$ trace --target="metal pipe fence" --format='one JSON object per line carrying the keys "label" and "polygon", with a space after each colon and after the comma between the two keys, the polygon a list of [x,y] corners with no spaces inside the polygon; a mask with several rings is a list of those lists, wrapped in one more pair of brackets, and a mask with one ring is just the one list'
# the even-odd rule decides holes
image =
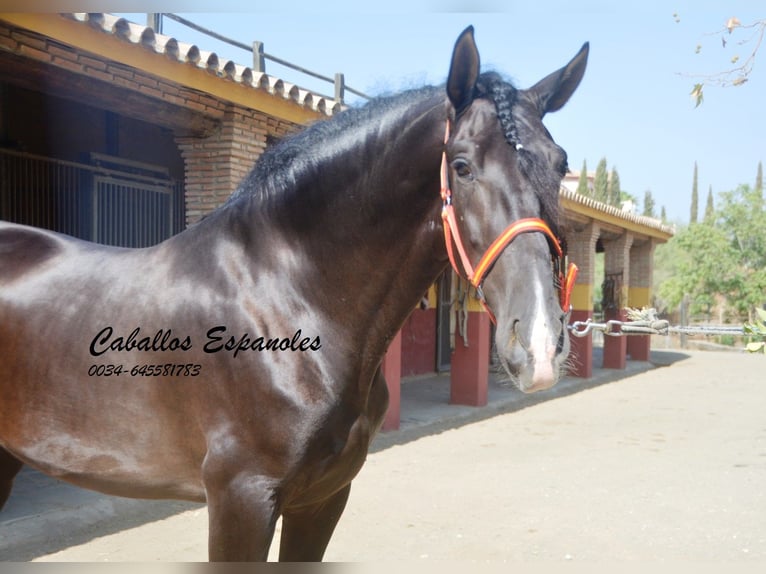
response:
{"label": "metal pipe fence", "polygon": [[321,74],[280,58],[272,54],[265,52],[263,43],[259,41],[253,41],[251,45],[230,38],[195,23],[174,13],[147,13],[147,26],[151,27],[157,32],[162,33],[162,18],[168,18],[196,31],[240,49],[250,52],[253,64],[252,68],[254,72],[266,73],[266,60],[276,63],[318,80],[330,83],[334,86],[334,99],[343,105],[346,92],[354,94],[364,99],[372,99],[370,96],[345,84],[345,76],[341,73],[337,73],[332,77]]}

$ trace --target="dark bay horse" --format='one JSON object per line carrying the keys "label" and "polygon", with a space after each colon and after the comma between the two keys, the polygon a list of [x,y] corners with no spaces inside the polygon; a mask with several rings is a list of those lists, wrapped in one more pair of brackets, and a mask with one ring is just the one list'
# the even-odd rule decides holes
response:
{"label": "dark bay horse", "polygon": [[[497,352],[513,380],[526,392],[555,385],[569,346],[556,269],[558,190],[567,167],[565,154],[542,125],[543,115],[561,109],[579,84],[586,66],[588,44],[565,66],[526,90],[516,89],[495,73],[482,73],[471,27],[456,42],[446,87],[422,89],[372,102],[315,125],[266,152],[225,205],[179,235],[146,250],[111,248],[20,225],[0,222],[0,506],[7,500],[14,476],[24,463],[79,486],[127,497],[184,499],[206,502],[209,508],[209,555],[212,560],[251,561],[266,559],[278,517],[283,519],[280,560],[320,560],[387,407],[387,389],[379,368],[387,346],[428,287],[449,264],[442,213],[449,206],[456,226],[451,237],[466,254],[456,266],[463,275],[513,221],[533,224],[497,250],[480,286],[497,324]],[[440,198],[440,164],[444,151],[446,179]]]}

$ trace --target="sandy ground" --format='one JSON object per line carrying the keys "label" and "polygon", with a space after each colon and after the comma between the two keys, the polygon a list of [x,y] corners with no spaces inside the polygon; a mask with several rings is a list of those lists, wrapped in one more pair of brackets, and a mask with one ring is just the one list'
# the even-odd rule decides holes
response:
{"label": "sandy ground", "polygon": [[[766,356],[696,353],[676,364],[505,414],[389,447],[384,436],[354,483],[349,504],[325,556],[332,561],[436,560],[525,561],[766,561]],[[179,514],[96,538],[35,560],[49,561],[206,561],[207,509],[194,507]]]}

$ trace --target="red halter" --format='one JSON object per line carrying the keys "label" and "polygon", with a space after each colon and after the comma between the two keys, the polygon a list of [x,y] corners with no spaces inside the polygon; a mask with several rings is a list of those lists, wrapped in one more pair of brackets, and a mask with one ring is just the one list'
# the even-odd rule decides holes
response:
{"label": "red halter", "polygon": [[[457,224],[457,220],[452,200],[452,193],[449,185],[446,150],[442,154],[441,173],[441,196],[443,201],[442,216],[446,247],[451,264],[457,274],[461,275],[453,251],[453,239],[468,281],[474,286],[481,302],[493,323],[497,321],[488,306],[482,290],[482,284],[492,265],[510,243],[520,234],[530,232],[540,232],[545,234],[550,241],[556,260],[560,261],[564,254],[559,241],[545,222],[538,218],[523,218],[512,223],[493,242],[486,251],[475,268],[471,264],[464,247]],[[570,263],[566,273],[559,269],[560,305],[565,312],[569,311],[571,292],[579,269],[574,263]],[[445,145],[449,137],[449,120],[445,132]]]}

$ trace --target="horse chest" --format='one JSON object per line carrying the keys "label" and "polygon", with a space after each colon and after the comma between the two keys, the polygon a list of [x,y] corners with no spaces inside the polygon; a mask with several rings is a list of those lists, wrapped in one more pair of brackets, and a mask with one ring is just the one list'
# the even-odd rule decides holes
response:
{"label": "horse chest", "polygon": [[[382,377],[375,376],[367,405],[349,425],[340,423],[324,425],[314,438],[313,444],[322,446],[318,448],[308,448],[301,464],[303,469],[296,482],[297,487],[290,497],[290,503],[300,505],[318,501],[336,492],[351,482],[365,462],[371,441],[380,427],[388,405],[386,385]],[[337,418],[348,420],[348,415]]]}

